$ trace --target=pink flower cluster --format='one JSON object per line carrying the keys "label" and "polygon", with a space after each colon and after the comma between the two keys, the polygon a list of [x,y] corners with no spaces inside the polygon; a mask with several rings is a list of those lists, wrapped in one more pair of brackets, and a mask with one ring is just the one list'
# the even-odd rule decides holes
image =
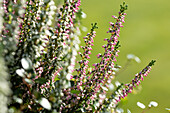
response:
{"label": "pink flower cluster", "polygon": [[85,46],[81,46],[81,48],[85,51],[83,52],[84,53],[78,52],[82,59],[83,60],[81,60],[78,62],[80,66],[80,68],[75,70],[77,71],[77,73],[81,76],[79,76],[75,79],[78,80],[79,78],[80,82],[79,80],[80,84],[79,82],[77,85],[78,90],[82,84],[81,82],[85,79],[86,79],[87,73],[86,69],[87,71],[88,67],[88,63],[90,62],[86,59],[90,59],[90,56],[89,55],[91,54],[91,50],[92,50],[91,46],[93,46],[93,41],[94,43],[93,38],[95,38],[96,34],[95,33],[97,32],[93,31],[92,32],[87,34],[87,36],[83,38],[86,45]]}
{"label": "pink flower cluster", "polygon": [[[143,69],[140,73],[136,74],[134,79],[131,80],[133,81],[129,82],[131,83],[125,84],[125,88],[122,90],[122,94],[121,98],[123,98],[127,96],[129,92],[130,94],[134,88],[134,87],[138,86],[141,82],[142,80],[143,82],[143,78],[145,75],[145,78],[148,74],[149,72],[150,74],[151,66],[147,66],[147,67]],[[119,100],[121,99],[117,100],[117,101],[121,101]]]}
{"label": "pink flower cluster", "polygon": [[106,83],[112,79],[114,74],[113,75],[114,71],[114,62],[117,61],[116,58],[118,55],[119,50],[118,49],[118,43],[119,45],[118,39],[120,32],[120,27],[123,27],[121,23],[124,19],[124,15],[127,15],[124,13],[119,13],[119,17],[115,17],[116,21],[116,23],[115,24],[111,22],[110,23],[110,27],[108,32],[106,32],[111,34],[111,35],[110,39],[107,38],[103,40],[107,41],[107,44],[102,46],[105,50],[104,54],[102,55],[100,52],[97,56],[97,58],[101,58],[101,59],[100,63],[97,63],[92,66],[96,66],[95,67],[93,71],[93,75],[92,77],[93,81],[97,81],[98,82],[94,84],[95,88],[100,87],[99,89],[102,89],[98,84],[102,83],[104,87],[106,84],[106,88],[107,87]]}
{"label": "pink flower cluster", "polygon": [[[120,102],[123,97],[123,99],[130,93],[131,93],[134,88],[134,87],[138,86],[141,82],[142,80],[143,82],[143,78],[145,75],[145,78],[148,74],[149,72],[150,74],[151,66],[154,65],[155,61],[156,60],[152,60],[148,65],[149,66],[147,66],[140,72],[136,74],[134,79],[132,79],[132,81],[130,83],[126,84],[123,86],[123,84],[120,84],[114,92],[108,99],[103,102],[103,104],[111,107],[115,107],[118,103],[119,102]],[[99,105],[101,106],[99,107],[103,110],[107,109],[106,106]]]}
{"label": "pink flower cluster", "polygon": [[[110,23],[111,28],[109,29],[108,33],[111,33],[111,35],[110,39],[105,39],[106,42],[107,40],[107,44],[102,46],[105,50],[103,54],[99,53],[97,56],[97,58],[101,58],[101,59],[100,63],[97,63],[93,64],[94,68],[93,67],[91,71],[87,70],[89,69],[88,66],[89,61],[87,59],[91,58],[90,57],[91,51],[92,50],[91,46],[93,46],[93,38],[96,36],[95,33],[94,29],[96,25],[92,26],[91,32],[87,34],[87,36],[83,38],[85,43],[85,46],[81,46],[84,52],[83,53],[79,52],[80,57],[81,55],[82,60],[79,61],[80,68],[76,69],[77,73],[77,75],[73,77],[74,79],[74,85],[72,88],[66,89],[64,91],[65,97],[71,98],[71,101],[74,97],[74,103],[78,103],[77,102],[81,103],[82,98],[87,98],[86,104],[89,104],[96,100],[97,98],[101,99],[99,103],[101,106],[105,99],[106,91],[108,91],[108,84],[110,84],[115,72],[114,71],[114,62],[116,61],[116,57],[118,56],[119,49],[118,51],[119,43],[118,39],[120,32],[120,28],[123,27],[121,23],[124,21],[124,17],[125,13],[119,13],[119,19],[116,19],[116,24]],[[68,90],[75,90],[79,92],[75,94],[70,93]],[[64,102],[68,103],[68,100],[66,100],[62,102]]]}

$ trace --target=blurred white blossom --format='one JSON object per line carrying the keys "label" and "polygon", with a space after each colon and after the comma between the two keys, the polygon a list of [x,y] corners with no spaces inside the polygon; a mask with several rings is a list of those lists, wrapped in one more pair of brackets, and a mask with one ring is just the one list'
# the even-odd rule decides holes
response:
{"label": "blurred white blossom", "polygon": [[41,98],[40,102],[39,100],[40,105],[44,107],[46,109],[50,110],[51,109],[51,105],[47,99],[45,98]]}
{"label": "blurred white blossom", "polygon": [[154,101],[151,101],[148,106],[149,107],[153,107],[151,106],[156,107],[158,106],[158,103]]}
{"label": "blurred white blossom", "polygon": [[136,56],[133,54],[128,54],[127,57],[127,59],[131,60],[135,60],[138,64],[139,63],[141,62],[140,58]]}
{"label": "blurred white blossom", "polygon": [[139,102],[137,102],[137,106],[143,109],[145,109],[145,105],[143,103]]}

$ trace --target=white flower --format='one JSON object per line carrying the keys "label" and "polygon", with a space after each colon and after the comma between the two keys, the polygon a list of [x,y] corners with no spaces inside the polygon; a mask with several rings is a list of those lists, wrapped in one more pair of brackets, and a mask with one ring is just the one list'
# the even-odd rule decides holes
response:
{"label": "white flower", "polygon": [[40,38],[42,39],[46,39],[49,38],[45,35],[42,35],[41,33]]}
{"label": "white flower", "polygon": [[39,100],[40,105],[46,109],[50,110],[51,109],[51,105],[49,101],[45,98],[41,98],[40,102]]}
{"label": "white flower", "polygon": [[82,30],[82,31],[86,32],[88,30],[86,26],[85,28],[83,25]]}
{"label": "white flower", "polygon": [[102,99],[102,100],[106,98],[106,95],[100,94],[99,95],[100,99]]}
{"label": "white flower", "polygon": [[164,108],[168,111],[170,111],[170,108]]}
{"label": "white flower", "polygon": [[77,43],[75,46],[76,51],[77,50],[79,50],[79,45]]}
{"label": "white flower", "polygon": [[57,36],[53,36],[50,38],[55,39],[57,38]]}
{"label": "white flower", "polygon": [[72,50],[73,56],[77,56],[77,51],[74,49]]}
{"label": "white flower", "polygon": [[53,0],[49,2],[50,7],[51,5],[55,5],[54,1]]}
{"label": "white flower", "polygon": [[99,107],[101,105],[98,103],[99,102],[95,103],[95,106]]}
{"label": "white flower", "polygon": [[69,73],[66,75],[66,79],[68,80],[71,80],[72,75]]}
{"label": "white flower", "polygon": [[50,15],[54,15],[55,13],[52,9],[49,13]]}
{"label": "white flower", "polygon": [[138,63],[140,63],[142,61],[139,59],[140,58],[132,54],[128,54],[127,57],[127,59],[132,60],[132,59],[136,61]]}
{"label": "white flower", "polygon": [[21,61],[22,67],[27,70],[30,69],[31,65],[31,60],[28,58],[22,58]]}
{"label": "white flower", "polygon": [[37,68],[40,66],[40,63],[38,62],[37,61],[35,65],[34,63],[34,67]]}
{"label": "white flower", "polygon": [[39,47],[40,50],[44,50],[44,48],[41,44]]}
{"label": "white flower", "polygon": [[127,113],[131,113],[132,112],[128,109],[127,108]]}
{"label": "white flower", "polygon": [[140,61],[139,57],[135,56],[135,60],[137,63],[141,63],[141,59]]}
{"label": "white flower", "polygon": [[114,75],[117,73],[113,72],[111,73]]}
{"label": "white flower", "polygon": [[39,5],[43,5],[44,4],[43,0],[40,0],[39,3]]}
{"label": "white flower", "polygon": [[128,54],[127,57],[127,59],[134,59],[135,56],[132,54]]}
{"label": "white flower", "polygon": [[52,25],[52,21],[50,20],[48,20],[47,25],[50,25],[48,26]]}
{"label": "white flower", "polygon": [[22,99],[15,96],[13,97],[16,102],[22,104],[23,102],[23,100]]}
{"label": "white flower", "polygon": [[49,30],[45,30],[45,33],[50,36],[52,35]]}
{"label": "white flower", "polygon": [[25,13],[25,10],[21,9],[17,12],[21,15]]}
{"label": "white flower", "polygon": [[83,11],[81,16],[82,18],[86,18],[87,16]]}
{"label": "white flower", "polygon": [[50,9],[52,10],[56,10],[58,8],[55,6],[51,6]]}
{"label": "white flower", "polygon": [[25,73],[24,69],[17,69],[16,72],[19,76],[24,77],[24,73]]}
{"label": "white flower", "polygon": [[48,16],[49,19],[53,19],[53,16],[51,15]]}
{"label": "white flower", "polygon": [[156,107],[158,106],[158,103],[154,101],[151,101],[148,106],[149,107],[153,107],[151,106]]}
{"label": "white flower", "polygon": [[107,91],[109,90],[105,87],[101,85],[101,88],[106,91]]}
{"label": "white flower", "polygon": [[124,110],[121,108],[117,108],[116,111],[118,113],[124,113]]}
{"label": "white flower", "polygon": [[117,87],[121,85],[119,81],[116,81],[115,84]]}
{"label": "white flower", "polygon": [[137,106],[143,109],[145,109],[145,105],[143,103],[139,102],[137,102]]}
{"label": "white flower", "polygon": [[77,30],[76,33],[77,35],[81,35],[81,34],[80,30]]}
{"label": "white flower", "polygon": [[112,84],[113,83],[109,84],[109,89],[112,90],[114,89],[114,85]]}

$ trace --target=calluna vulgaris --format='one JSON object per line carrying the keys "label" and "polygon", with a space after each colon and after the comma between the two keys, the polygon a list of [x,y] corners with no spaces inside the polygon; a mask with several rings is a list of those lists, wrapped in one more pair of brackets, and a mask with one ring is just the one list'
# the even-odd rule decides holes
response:
{"label": "calluna vulgaris", "polygon": [[[83,13],[79,8],[81,1],[79,0],[64,0],[64,5],[55,5],[54,0],[0,0],[1,9],[0,12],[0,33],[3,59],[0,59],[1,63],[6,65],[1,65],[1,73],[0,98],[1,102],[0,103],[0,112],[4,113],[7,112],[44,112],[61,113],[69,112],[67,113],[82,112],[101,112],[108,111],[115,112],[117,105],[121,99],[125,97],[132,92],[133,88],[137,86],[150,71],[151,67],[155,61],[151,61],[144,69],[137,74],[135,76],[130,83],[119,85],[107,99],[106,95],[111,81],[115,76],[115,71],[117,67],[115,64],[119,51],[119,47],[120,47],[118,39],[120,32],[120,28],[123,27],[124,19],[126,14],[127,6],[124,2],[117,16],[111,16],[115,19],[115,23],[110,22],[110,27],[108,33],[110,34],[110,38],[103,39],[108,43],[102,46],[104,49],[104,53],[100,53],[96,56],[101,62],[96,63],[91,67],[88,65],[94,41],[93,40],[95,36],[95,29],[97,28],[97,24],[92,24],[92,27],[89,33],[83,38],[84,40],[85,46],[81,46],[82,52],[78,52],[80,42],[78,37],[80,33],[79,29],[81,17]],[[76,56],[78,53],[81,57],[81,61],[76,61]],[[79,68],[74,69],[77,62],[79,64]],[[10,83],[8,81],[8,75],[9,79]]]}

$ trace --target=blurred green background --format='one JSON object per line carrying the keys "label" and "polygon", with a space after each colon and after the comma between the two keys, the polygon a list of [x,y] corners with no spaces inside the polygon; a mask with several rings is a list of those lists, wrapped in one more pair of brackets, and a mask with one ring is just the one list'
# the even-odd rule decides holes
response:
{"label": "blurred green background", "polygon": [[[118,63],[122,66],[126,63],[127,58],[126,57],[129,53],[133,54],[139,57],[143,61],[139,64],[132,62],[131,63],[126,70],[119,74],[119,76],[115,79],[125,83],[130,82],[133,77],[137,73],[148,64],[150,60],[154,59],[158,61],[156,63],[153,67],[148,77],[143,80],[142,85],[142,90],[136,95],[132,94],[128,95],[128,100],[121,106],[127,113],[127,108],[133,113],[140,113],[143,111],[135,104],[139,101],[147,105],[148,105],[151,100],[155,101],[159,104],[157,108],[153,108],[145,113],[169,113],[164,108],[170,108],[170,76],[169,72],[170,68],[170,27],[169,29],[170,23],[170,0],[126,0],[128,7],[127,15],[125,19],[125,23],[123,28],[121,29],[120,38],[119,38],[121,45],[120,51],[118,59]],[[100,47],[105,43],[103,39],[111,36],[106,33],[108,29],[109,23],[110,21],[114,21],[111,15],[116,15],[119,10],[120,6],[123,2],[123,0],[82,0],[82,4],[81,7],[86,14],[87,14],[87,18],[82,20],[82,25],[90,29],[92,23],[97,22],[99,28],[97,31],[93,49],[91,57],[91,64],[97,62],[96,56],[98,52],[102,53],[104,50]],[[82,37],[86,35],[87,31],[86,33],[82,33]]]}

